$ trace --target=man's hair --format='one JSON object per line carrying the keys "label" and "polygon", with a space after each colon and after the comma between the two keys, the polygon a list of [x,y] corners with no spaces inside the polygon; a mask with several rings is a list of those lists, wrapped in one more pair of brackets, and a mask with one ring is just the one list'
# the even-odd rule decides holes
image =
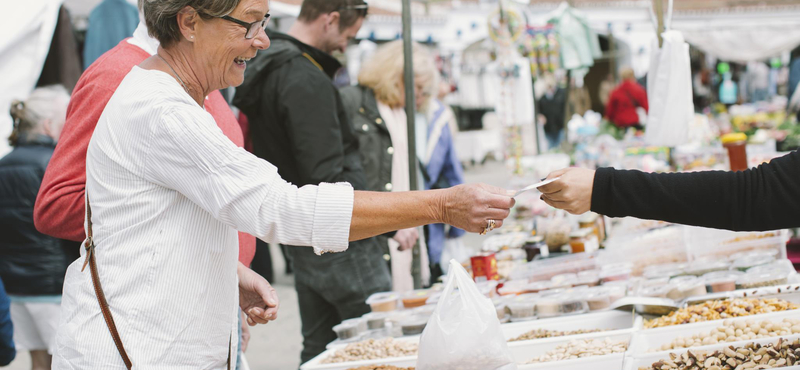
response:
{"label": "man's hair", "polygon": [[338,11],[340,15],[339,26],[339,30],[342,31],[352,26],[361,18],[366,16],[366,9],[347,9],[350,7],[367,4],[364,0],[304,0],[302,4],[298,20],[306,23],[312,22],[317,19],[322,15],[332,13],[330,12]]}

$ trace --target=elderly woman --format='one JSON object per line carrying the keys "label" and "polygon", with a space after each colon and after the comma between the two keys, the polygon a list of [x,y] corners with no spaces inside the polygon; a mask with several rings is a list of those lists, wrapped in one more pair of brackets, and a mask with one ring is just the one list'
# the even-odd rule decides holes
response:
{"label": "elderly woman", "polygon": [[[376,191],[407,191],[410,187],[408,175],[409,167],[407,148],[408,139],[403,76],[404,65],[402,40],[398,40],[383,45],[364,64],[358,76],[359,85],[342,89],[342,98],[354,130],[359,137],[362,162],[367,177],[368,189]],[[424,46],[413,44],[414,85],[416,111],[421,112],[417,116],[417,135],[413,139],[417,144],[417,156],[422,163],[421,174],[427,188],[434,186],[445,188],[462,183],[460,167],[454,168],[451,162],[445,163],[442,150],[437,152],[438,156],[432,157],[440,139],[450,140],[450,130],[442,119],[443,106],[437,102],[431,104],[433,94],[439,90],[439,75],[432,56]],[[416,229],[399,230],[388,242],[394,291],[405,291],[413,289],[411,271],[412,253],[411,249],[419,235]],[[434,237],[434,245],[427,245],[428,239],[421,239],[424,266],[428,266],[427,260],[432,260],[434,267],[439,261],[445,240],[443,225],[432,225],[427,234]],[[454,228],[452,236],[461,236]],[[445,129],[448,134],[443,138],[441,134]],[[425,268],[423,276],[431,271]],[[432,277],[437,278],[440,274],[434,273]],[[433,253],[428,253],[428,248],[433,249]]]}
{"label": "elderly woman", "polygon": [[56,330],[59,320],[60,305],[65,271],[68,264],[74,260],[78,252],[74,247],[70,250],[61,240],[39,233],[35,227],[33,217],[33,208],[45,169],[52,155],[65,120],[67,108],[70,99],[69,94],[63,86],[56,85],[35,89],[25,101],[14,101],[11,106],[10,113],[14,123],[14,128],[9,141],[14,150],[0,160],[0,240],[0,278],[4,283],[11,301],[10,311],[17,349],[30,352],[32,369],[49,368]]}
{"label": "elderly woman", "polygon": [[[279,178],[275,167],[237,147],[225,137],[202,106],[210,91],[241,84],[247,60],[270,44],[263,30],[268,19],[268,0],[146,0],[143,8],[149,33],[161,42],[157,54],[134,68],[121,83],[98,122],[87,153],[87,236],[85,258],[72,264],[67,273],[62,304],[62,320],[57,334],[54,367],[58,369],[136,368],[183,369],[217,369],[229,367],[235,344],[237,301],[252,323],[264,323],[277,317],[277,299],[261,277],[237,263],[237,229],[271,242],[315,247],[319,252],[338,252],[346,248],[348,241],[441,221],[475,232],[501,225],[514,201],[504,190],[481,185],[462,186],[446,190],[389,194],[353,191],[347,184],[326,184],[297,188]],[[90,271],[81,272],[86,263]]]}

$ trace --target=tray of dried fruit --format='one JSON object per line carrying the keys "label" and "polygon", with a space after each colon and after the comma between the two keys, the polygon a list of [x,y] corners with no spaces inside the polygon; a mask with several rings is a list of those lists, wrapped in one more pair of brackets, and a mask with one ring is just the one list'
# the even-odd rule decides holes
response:
{"label": "tray of dried fruit", "polygon": [[790,338],[776,337],[758,339],[741,343],[728,343],[700,348],[683,349],[669,352],[662,352],[636,356],[629,356],[625,361],[624,370],[671,370],[686,369],[711,370],[738,369],[763,369],[780,368],[788,370],[800,368],[797,364],[800,357],[800,340],[795,336]]}
{"label": "tray of dried fruit", "polygon": [[402,338],[385,338],[383,339],[370,339],[327,350],[301,366],[300,370],[345,370],[376,365],[393,366],[402,368],[416,365],[419,338],[410,339]]}
{"label": "tray of dried fruit", "polygon": [[519,365],[518,370],[537,370],[541,369],[554,370],[584,370],[589,368],[598,369],[621,369],[624,361],[624,354],[630,344],[632,336],[630,333],[615,334],[602,337],[579,339],[565,337],[557,341],[538,343],[531,341],[521,346],[510,346],[509,348],[515,360]]}
{"label": "tray of dried fruit", "polygon": [[509,343],[509,347],[527,346],[531,343],[561,342],[565,340],[604,337],[620,334],[629,334],[642,326],[642,318],[629,312],[611,311],[593,313],[580,315],[538,320],[516,323],[505,324],[500,327]]}

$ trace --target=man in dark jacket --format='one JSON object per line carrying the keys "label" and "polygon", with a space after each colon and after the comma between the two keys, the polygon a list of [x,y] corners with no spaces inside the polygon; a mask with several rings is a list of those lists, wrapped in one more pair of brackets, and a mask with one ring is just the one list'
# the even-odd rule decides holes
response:
{"label": "man in dark jacket", "polygon": [[[358,142],[349,124],[338,92],[331,80],[342,65],[330,55],[334,50],[344,51],[350,39],[354,38],[366,15],[367,7],[363,0],[305,0],[297,21],[286,34],[268,32],[272,45],[251,61],[245,74],[245,81],[237,90],[233,103],[248,117],[254,154],[274,164],[283,178],[298,186],[328,182],[348,182],[357,190],[366,190],[365,178],[359,157]],[[304,363],[324,351],[327,344],[337,338],[331,328],[344,320],[370,312],[365,300],[373,293],[391,289],[391,281],[383,250],[375,238],[350,243],[348,252],[316,256],[310,248],[289,248],[293,262],[305,344],[301,357]]]}

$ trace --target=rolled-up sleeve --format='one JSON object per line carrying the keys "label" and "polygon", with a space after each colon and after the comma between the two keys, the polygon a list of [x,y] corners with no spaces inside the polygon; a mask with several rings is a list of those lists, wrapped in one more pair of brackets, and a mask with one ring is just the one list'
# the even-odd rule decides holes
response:
{"label": "rolled-up sleeve", "polygon": [[353,188],[348,184],[324,184],[299,188],[283,180],[273,165],[234,145],[214,123],[211,116],[201,111],[175,109],[151,121],[151,135],[145,148],[148,159],[144,178],[177,191],[191,200],[218,220],[236,229],[253,235],[267,242],[314,247],[317,253],[347,250],[354,197]]}

